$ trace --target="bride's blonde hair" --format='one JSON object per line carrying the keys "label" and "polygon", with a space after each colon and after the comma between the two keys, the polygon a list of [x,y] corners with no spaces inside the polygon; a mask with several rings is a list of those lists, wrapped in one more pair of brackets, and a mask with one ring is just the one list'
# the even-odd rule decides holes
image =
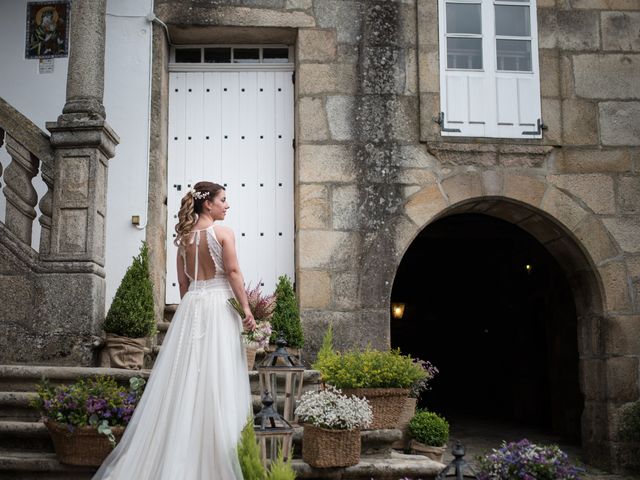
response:
{"label": "bride's blonde hair", "polygon": [[199,215],[202,211],[205,200],[213,201],[215,197],[221,190],[225,190],[223,186],[212,182],[198,182],[194,187],[185,194],[181,201],[181,206],[178,215],[178,222],[175,227],[176,235],[174,242],[175,246],[180,246],[184,240],[189,236],[197,220],[196,215]]}

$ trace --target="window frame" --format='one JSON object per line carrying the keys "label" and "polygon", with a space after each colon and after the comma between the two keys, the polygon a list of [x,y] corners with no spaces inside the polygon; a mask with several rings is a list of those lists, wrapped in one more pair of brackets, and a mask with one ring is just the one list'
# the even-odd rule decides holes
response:
{"label": "window frame", "polygon": [[[539,125],[542,123],[541,108],[539,56],[537,19],[537,0],[520,1],[514,0],[438,0],[440,96],[440,112],[441,136],[450,136],[527,139],[543,138]],[[449,68],[447,63],[447,39],[450,35],[446,31],[446,8],[449,3],[481,5],[482,47],[482,70]],[[498,70],[497,40],[510,39],[531,42],[531,71]],[[497,35],[495,11],[497,5],[529,6],[530,36],[513,36]],[[498,85],[506,84],[516,79],[515,99],[527,113],[526,120],[522,121],[522,115],[518,114],[518,121],[513,123],[499,121],[502,112],[500,103],[502,92],[498,91]],[[447,83],[453,81],[467,82],[467,103],[468,113],[466,122],[448,119],[455,108],[447,104]],[[472,83],[476,91],[482,91],[482,97],[472,95]],[[479,90],[477,86],[482,84],[483,88]],[[526,84],[526,90],[519,87]],[[533,118],[533,112],[538,117]]]}

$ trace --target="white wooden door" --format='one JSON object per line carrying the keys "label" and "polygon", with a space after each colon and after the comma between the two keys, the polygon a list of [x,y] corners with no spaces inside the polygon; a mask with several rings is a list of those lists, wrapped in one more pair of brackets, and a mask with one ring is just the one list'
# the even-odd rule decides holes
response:
{"label": "white wooden door", "polygon": [[286,274],[294,279],[294,108],[293,71],[250,71],[170,72],[168,169],[167,270],[166,303],[180,303],[176,267],[175,226],[181,199],[187,190],[201,179],[225,185],[230,208],[224,223],[234,229],[240,265],[247,284],[264,283],[263,292],[274,291],[278,276]]}

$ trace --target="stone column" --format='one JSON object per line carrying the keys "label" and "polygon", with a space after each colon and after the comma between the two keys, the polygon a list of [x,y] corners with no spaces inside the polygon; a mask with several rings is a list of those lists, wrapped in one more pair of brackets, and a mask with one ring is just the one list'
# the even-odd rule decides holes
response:
{"label": "stone column", "polygon": [[95,363],[95,356],[91,346],[91,336],[99,332],[104,316],[105,283],[104,276],[106,201],[107,194],[108,160],[113,157],[119,138],[105,121],[105,111],[103,105],[106,0],[76,0],[72,3],[70,21],[70,50],[67,85],[67,97],[63,112],[56,121],[47,123],[47,128],[51,133],[51,143],[54,149],[53,188],[50,212],[51,216],[50,249],[42,258],[50,263],[50,272],[43,281],[47,291],[56,289],[59,293],[55,296],[45,292],[40,300],[56,330],[67,333],[64,350],[72,352],[65,358],[64,363],[90,365]]}

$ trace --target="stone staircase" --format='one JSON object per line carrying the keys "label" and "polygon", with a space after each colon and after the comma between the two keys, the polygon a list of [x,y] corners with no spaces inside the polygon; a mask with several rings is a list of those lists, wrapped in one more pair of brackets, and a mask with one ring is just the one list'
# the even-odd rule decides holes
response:
{"label": "stone staircase", "polygon": [[[29,407],[30,400],[35,397],[35,385],[45,376],[52,384],[71,383],[80,378],[87,378],[97,375],[112,375],[121,383],[126,385],[132,376],[148,376],[151,370],[130,371],[120,369],[98,368],[0,365],[0,479],[25,480],[29,479],[52,480],[85,480],[91,478],[96,469],[92,467],[76,467],[64,465],[57,461],[48,432],[35,411]],[[443,466],[424,457],[404,454],[393,451],[390,445],[401,437],[400,430],[375,430],[362,432],[362,458],[358,465],[347,468],[325,469],[314,469],[300,460],[302,427],[296,427],[294,438],[294,456],[293,465],[300,479],[335,479],[398,480],[405,477],[424,480],[433,479]],[[261,407],[257,371],[249,372],[255,412]],[[320,383],[318,371],[306,370],[304,376],[304,390],[317,389]]]}

